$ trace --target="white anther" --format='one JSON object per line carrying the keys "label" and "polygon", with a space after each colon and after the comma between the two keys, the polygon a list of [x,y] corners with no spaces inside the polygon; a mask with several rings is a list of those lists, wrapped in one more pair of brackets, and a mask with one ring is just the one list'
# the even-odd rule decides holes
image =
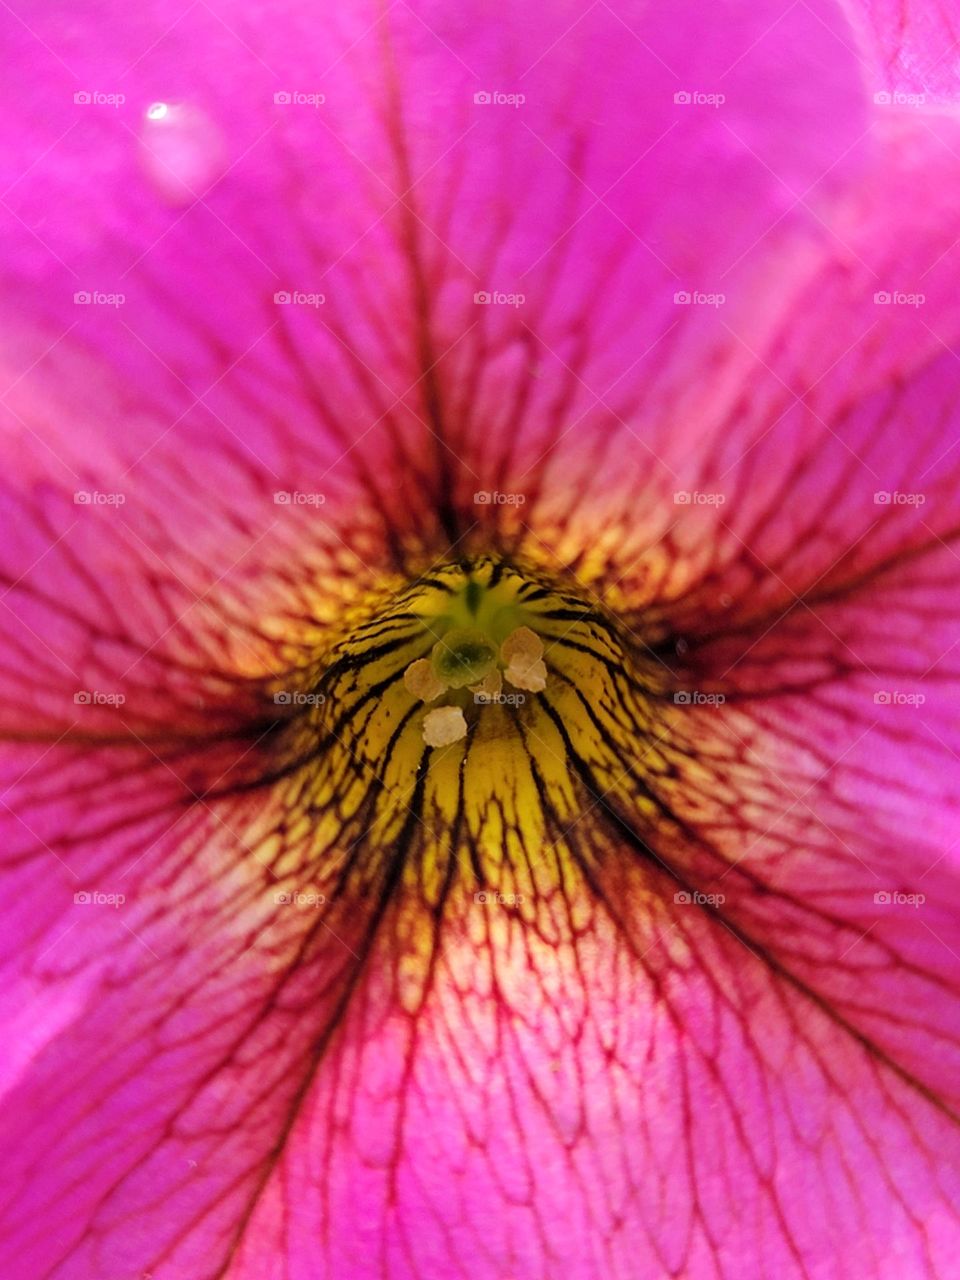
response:
{"label": "white anther", "polygon": [[521,669],[534,663],[543,657],[544,647],[538,635],[528,627],[520,627],[507,636],[500,647],[500,657],[506,666]]}
{"label": "white anther", "polygon": [[533,692],[540,692],[546,687],[547,673],[546,663],[539,659],[526,665],[518,666],[512,665],[507,668],[505,675],[507,681],[515,687]]}
{"label": "white anther", "polygon": [[424,658],[411,663],[404,672],[403,680],[406,688],[411,695],[425,702],[432,701],[445,691],[446,687],[436,674],[430,661]]}
{"label": "white anther", "polygon": [[461,709],[455,706],[443,706],[430,711],[425,715],[423,723],[423,740],[429,747],[441,747],[457,742],[467,735],[467,725]]}
{"label": "white anther", "polygon": [[538,635],[528,627],[520,627],[505,638],[500,650],[500,658],[506,665],[505,678],[515,687],[533,692],[540,692],[545,688],[547,675],[546,665],[543,660],[544,646]]}

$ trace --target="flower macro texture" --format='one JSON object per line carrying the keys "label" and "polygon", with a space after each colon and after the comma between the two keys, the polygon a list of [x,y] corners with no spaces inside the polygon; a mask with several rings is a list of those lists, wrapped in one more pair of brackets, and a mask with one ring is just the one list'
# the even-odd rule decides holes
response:
{"label": "flower macro texture", "polygon": [[821,0],[341,0],[12,1],[1,6],[0,287],[0,1092],[0,1277],[10,1280],[924,1280],[955,1275],[960,1242],[960,287],[960,27],[944,4]]}

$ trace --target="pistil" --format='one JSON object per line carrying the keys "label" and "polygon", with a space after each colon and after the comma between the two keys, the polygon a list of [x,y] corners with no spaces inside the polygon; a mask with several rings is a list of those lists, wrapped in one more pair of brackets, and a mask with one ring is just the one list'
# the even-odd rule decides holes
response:
{"label": "pistil", "polygon": [[[504,678],[514,687],[531,692],[543,692],[547,679],[543,641],[529,626],[520,625],[503,634],[503,618],[515,611],[508,606],[490,615],[491,630],[500,630],[500,643],[483,627],[449,626],[434,645],[429,658],[417,659],[406,668],[403,679],[408,692],[422,702],[432,703],[446,695],[451,699],[427,712],[423,721],[423,740],[430,748],[448,745],[467,737],[468,725],[458,696],[463,689],[472,692],[476,704],[498,703]],[[464,595],[468,611],[474,617],[478,614],[482,590],[472,581]]]}

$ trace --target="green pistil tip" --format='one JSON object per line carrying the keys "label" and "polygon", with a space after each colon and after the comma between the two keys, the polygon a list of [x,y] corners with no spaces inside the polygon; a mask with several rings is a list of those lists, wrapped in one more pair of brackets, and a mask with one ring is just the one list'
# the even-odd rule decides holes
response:
{"label": "green pistil tip", "polygon": [[462,688],[479,683],[497,667],[497,650],[484,632],[475,629],[455,628],[447,632],[432,649],[431,660],[436,675],[450,688]]}

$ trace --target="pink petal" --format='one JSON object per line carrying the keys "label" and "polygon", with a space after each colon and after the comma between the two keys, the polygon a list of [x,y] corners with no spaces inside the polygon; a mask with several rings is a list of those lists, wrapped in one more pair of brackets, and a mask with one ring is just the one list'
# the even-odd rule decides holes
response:
{"label": "pink petal", "polygon": [[960,26],[955,6],[924,0],[843,0],[866,55],[865,69],[880,106],[885,109],[922,110],[939,101],[956,102],[960,93]]}
{"label": "pink petal", "polygon": [[[8,747],[5,854],[19,925],[8,934],[4,988],[17,1049],[7,1069],[5,1254],[16,1274],[74,1280],[151,1272],[158,1280],[214,1277],[663,1275],[935,1275],[956,1255],[955,1043],[954,860],[941,855],[955,825],[952,520],[955,363],[953,135],[940,120],[928,149],[890,140],[863,109],[847,32],[827,5],[676,5],[642,11],[548,7],[506,17],[459,8],[252,15],[206,6],[66,29],[58,13],[13,26],[25,73],[8,81],[7,211],[15,251],[6,278],[7,434],[5,728],[43,743]],[[452,898],[435,955],[422,906],[389,895],[384,858],[359,902],[329,898],[322,913],[272,896],[343,852],[317,814],[291,834],[298,781],[247,791],[269,768],[269,687],[302,669],[347,605],[414,548],[427,552],[479,517],[482,528],[635,609],[626,619],[652,648],[682,634],[685,654],[659,654],[678,677],[731,698],[719,707],[665,706],[666,737],[644,761],[664,824],[606,759],[615,824],[591,828],[606,909],[580,880],[511,908]],[[735,483],[741,501],[680,511],[673,493]],[[926,293],[930,309],[873,308],[876,290]],[[873,702],[877,691],[908,692],[934,672],[930,705]],[[928,503],[877,509],[875,489],[926,495]],[[78,288],[126,294],[123,306],[72,303]],[[278,288],[326,295],[322,306],[274,305]],[[327,94],[323,108],[272,102],[275,90]],[[291,489],[324,497],[323,512],[272,501]],[[726,293],[730,307],[674,302],[676,292]],[[477,90],[526,94],[523,106],[473,102]],[[72,103],[75,90],[117,93],[123,106]],[[520,494],[525,504],[473,504],[476,489]],[[722,916],[675,896],[724,892]],[[75,504],[76,490],[123,494],[124,504]],[[73,703],[77,690],[124,694],[125,704]],[[524,304],[474,303],[477,290],[525,294]],[[673,101],[675,92],[727,95],[723,106]],[[928,903],[876,902],[927,883]],[[75,902],[76,891],[128,900]]]}

